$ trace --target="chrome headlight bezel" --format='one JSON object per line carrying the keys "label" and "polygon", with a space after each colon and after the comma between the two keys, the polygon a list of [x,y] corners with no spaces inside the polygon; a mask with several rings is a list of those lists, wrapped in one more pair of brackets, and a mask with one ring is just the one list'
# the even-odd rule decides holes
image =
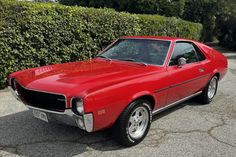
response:
{"label": "chrome headlight bezel", "polygon": [[77,115],[82,116],[84,115],[84,103],[82,98],[73,97],[71,100],[72,111]]}

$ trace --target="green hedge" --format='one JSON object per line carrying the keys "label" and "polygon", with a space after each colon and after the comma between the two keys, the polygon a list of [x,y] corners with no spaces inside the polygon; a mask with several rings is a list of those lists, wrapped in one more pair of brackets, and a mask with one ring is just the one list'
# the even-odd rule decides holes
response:
{"label": "green hedge", "polygon": [[227,21],[225,21],[217,25],[220,25],[218,29],[219,33],[218,31],[218,39],[220,43],[220,45],[221,45],[230,49],[235,50],[236,50],[236,13],[234,16],[232,13],[231,18],[227,19]]}
{"label": "green hedge", "polygon": [[111,9],[98,9],[78,7],[71,7],[58,4],[21,2],[0,0],[0,73],[0,88],[4,88],[7,75],[12,72],[37,66],[87,59],[91,56],[96,55],[98,51],[120,36],[129,35],[163,35],[184,37],[199,40],[201,36],[202,25],[200,24],[192,23],[175,18],[168,18],[159,16],[141,15],[117,12]]}

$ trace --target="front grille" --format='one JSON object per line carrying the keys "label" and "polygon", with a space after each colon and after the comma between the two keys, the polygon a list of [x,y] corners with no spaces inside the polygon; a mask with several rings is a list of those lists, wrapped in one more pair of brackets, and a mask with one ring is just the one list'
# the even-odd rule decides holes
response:
{"label": "front grille", "polygon": [[27,105],[43,109],[45,109],[59,112],[63,112],[65,111],[66,101],[65,96],[61,95],[54,94],[42,92],[30,90],[23,87],[18,83],[15,80],[15,87],[12,87],[13,89],[16,88],[19,95],[23,102],[25,102]]}

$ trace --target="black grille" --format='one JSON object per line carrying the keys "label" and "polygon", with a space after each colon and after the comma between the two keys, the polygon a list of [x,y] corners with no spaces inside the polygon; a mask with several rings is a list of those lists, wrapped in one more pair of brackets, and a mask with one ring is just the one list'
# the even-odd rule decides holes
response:
{"label": "black grille", "polygon": [[61,95],[54,94],[42,92],[35,91],[26,89],[22,87],[19,83],[15,82],[15,85],[22,101],[26,103],[27,105],[39,108],[55,111],[59,112],[63,112],[65,111],[66,101],[65,96]]}

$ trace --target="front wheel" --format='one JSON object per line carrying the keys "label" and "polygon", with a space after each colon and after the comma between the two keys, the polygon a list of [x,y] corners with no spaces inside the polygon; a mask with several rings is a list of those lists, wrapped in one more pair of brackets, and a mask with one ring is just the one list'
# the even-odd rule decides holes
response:
{"label": "front wheel", "polygon": [[203,90],[202,94],[200,96],[201,100],[203,104],[207,104],[211,102],[213,99],[217,91],[218,83],[218,78],[217,76],[213,76],[212,78],[207,85]]}
{"label": "front wheel", "polygon": [[147,134],[149,130],[151,124],[152,118],[152,114],[151,110],[150,103],[149,101],[143,99],[139,99],[130,104],[123,112],[115,124],[112,129],[112,134],[116,141],[125,146],[132,146],[137,144],[141,142]]}

